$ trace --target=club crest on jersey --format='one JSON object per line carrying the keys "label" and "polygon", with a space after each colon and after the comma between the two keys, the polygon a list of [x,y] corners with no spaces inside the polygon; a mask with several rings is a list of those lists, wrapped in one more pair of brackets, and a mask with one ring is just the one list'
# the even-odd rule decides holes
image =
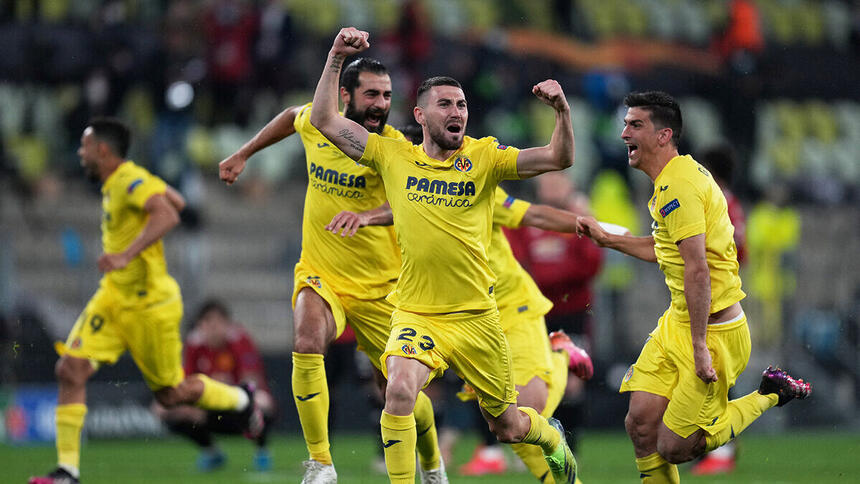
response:
{"label": "club crest on jersey", "polygon": [[680,204],[677,198],[671,201],[662,207],[659,212],[661,216],[665,218],[669,214],[673,211],[680,207]]}
{"label": "club crest on jersey", "polygon": [[317,288],[317,289],[321,289],[322,287],[322,283],[319,276],[309,276],[307,279],[307,283]]}
{"label": "club crest on jersey", "polygon": [[144,182],[142,178],[139,178],[131,182],[127,188],[127,193],[130,194],[140,185]]}
{"label": "club crest on jersey", "polygon": [[73,341],[70,347],[71,349],[75,349],[80,348],[80,347],[82,344],[82,340],[80,337],[76,337]]}
{"label": "club crest on jersey", "polygon": [[415,348],[412,345],[408,344],[403,344],[401,348],[404,354],[409,355],[415,355],[417,352]]}
{"label": "club crest on jersey", "polygon": [[472,168],[473,164],[468,158],[464,157],[458,157],[454,163],[454,168],[461,172],[469,172]]}
{"label": "club crest on jersey", "polygon": [[630,380],[633,375],[634,371],[634,367],[631,365],[627,371],[623,378],[623,382],[625,382],[625,383]]}

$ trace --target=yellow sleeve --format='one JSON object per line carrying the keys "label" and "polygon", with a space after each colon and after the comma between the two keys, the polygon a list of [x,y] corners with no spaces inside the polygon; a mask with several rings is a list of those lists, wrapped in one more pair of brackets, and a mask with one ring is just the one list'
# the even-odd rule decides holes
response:
{"label": "yellow sleeve", "polygon": [[379,164],[382,160],[383,145],[381,136],[375,133],[369,133],[369,134],[366,146],[361,158],[356,162],[361,165],[362,165],[378,170]]}
{"label": "yellow sleeve", "polygon": [[166,183],[159,178],[143,170],[141,170],[125,182],[125,190],[126,200],[129,205],[142,210],[150,197],[156,194],[162,194],[166,192]]}
{"label": "yellow sleeve", "polygon": [[493,161],[494,174],[498,180],[508,180],[519,179],[517,167],[517,160],[520,150],[515,147],[500,144],[495,138],[490,145],[491,154],[490,156]]}
{"label": "yellow sleeve", "polygon": [[308,103],[301,108],[294,121],[294,127],[297,133],[301,134],[303,132],[310,126],[309,118],[312,104]]}
{"label": "yellow sleeve", "polygon": [[524,216],[531,204],[507,194],[501,187],[496,187],[495,202],[493,217],[493,224],[511,228],[519,228]]}
{"label": "yellow sleeve", "polygon": [[407,140],[405,136],[397,129],[389,125],[386,125],[382,133],[382,136],[389,138],[400,140]]}
{"label": "yellow sleeve", "polygon": [[675,243],[696,235],[705,233],[706,229],[705,207],[704,209],[705,198],[701,188],[687,180],[678,180],[669,184],[667,189],[661,193],[660,200],[662,204],[658,211],[663,220],[670,239]]}

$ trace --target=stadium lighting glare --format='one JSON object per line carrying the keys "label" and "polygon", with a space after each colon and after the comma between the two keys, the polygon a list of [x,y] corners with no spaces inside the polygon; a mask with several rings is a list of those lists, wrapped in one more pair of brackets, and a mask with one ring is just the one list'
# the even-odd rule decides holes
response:
{"label": "stadium lighting glare", "polygon": [[169,108],[173,110],[182,110],[190,105],[194,98],[194,89],[190,84],[184,81],[178,81],[171,84],[166,91],[166,102]]}

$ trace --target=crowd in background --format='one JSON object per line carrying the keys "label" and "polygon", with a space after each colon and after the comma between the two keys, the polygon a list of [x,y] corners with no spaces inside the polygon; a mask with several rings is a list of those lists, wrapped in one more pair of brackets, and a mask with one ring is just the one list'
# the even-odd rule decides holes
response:
{"label": "crowd in background", "polygon": [[[5,3],[0,9],[0,36],[6,53],[0,61],[0,129],[5,148],[4,167],[15,172],[27,191],[56,191],[47,174],[78,174],[74,149],[81,126],[94,114],[117,114],[133,124],[136,139],[132,157],[177,185],[193,170],[211,171],[217,162],[286,105],[309,101],[331,29],[348,20],[372,30],[374,48],[369,52],[390,66],[395,92],[391,123],[402,127],[410,123],[414,89],[425,76],[445,73],[461,80],[470,99],[470,133],[475,136],[490,132],[512,145],[527,145],[545,137],[552,124],[535,105],[529,90],[538,79],[557,78],[573,98],[578,140],[578,183],[590,182],[603,167],[617,170],[627,179],[625,154],[617,138],[619,97],[630,90],[658,85],[685,101],[690,117],[687,149],[694,152],[729,138],[741,157],[740,195],[756,194],[775,174],[790,181],[810,170],[856,182],[860,179],[851,155],[860,133],[860,107],[849,99],[857,99],[857,63],[849,62],[860,54],[860,8],[850,2],[810,2],[719,0],[688,2],[618,0],[606,2],[564,0],[492,2],[477,0],[468,2],[400,0],[346,2],[290,0],[56,1],[31,0]],[[263,188],[277,185],[288,178],[301,150],[276,149],[259,164],[258,177]],[[808,199],[837,202],[857,196],[850,188],[830,185],[805,194]],[[800,57],[814,66],[801,67],[791,61]]]}

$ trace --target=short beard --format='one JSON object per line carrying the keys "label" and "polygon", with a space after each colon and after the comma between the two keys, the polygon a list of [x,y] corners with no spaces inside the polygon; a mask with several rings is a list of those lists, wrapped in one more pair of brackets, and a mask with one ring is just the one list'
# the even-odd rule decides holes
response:
{"label": "short beard", "polygon": [[367,111],[361,112],[357,111],[352,101],[351,101],[346,105],[343,116],[361,125],[370,132],[374,132],[378,134],[381,134],[387,122],[388,113],[382,113],[379,117],[379,125],[372,129],[367,127],[365,123]]}
{"label": "short beard", "polygon": [[431,128],[429,134],[432,141],[438,146],[444,150],[457,150],[462,146],[463,138],[458,141],[450,140],[445,137],[445,132]]}

